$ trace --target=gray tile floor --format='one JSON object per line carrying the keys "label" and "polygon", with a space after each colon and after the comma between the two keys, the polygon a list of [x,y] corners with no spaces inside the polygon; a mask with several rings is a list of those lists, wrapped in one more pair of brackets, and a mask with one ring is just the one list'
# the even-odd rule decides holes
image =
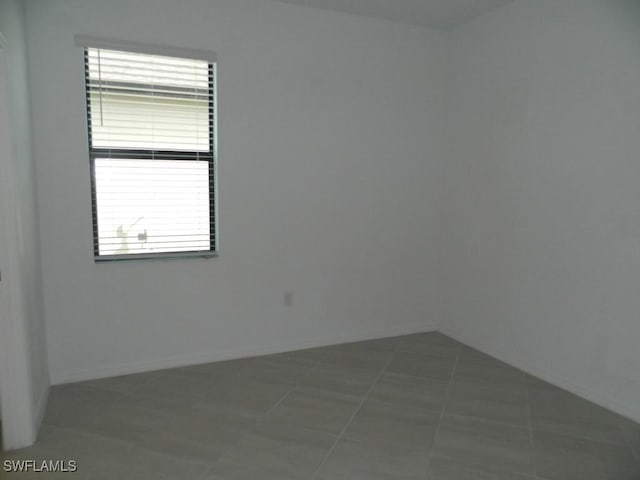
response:
{"label": "gray tile floor", "polygon": [[5,454],[5,459],[75,459],[79,468],[76,474],[3,474],[10,478],[29,478],[231,480],[583,480],[640,480],[640,426],[439,334],[429,333],[253,358],[53,387],[38,444],[30,448]]}

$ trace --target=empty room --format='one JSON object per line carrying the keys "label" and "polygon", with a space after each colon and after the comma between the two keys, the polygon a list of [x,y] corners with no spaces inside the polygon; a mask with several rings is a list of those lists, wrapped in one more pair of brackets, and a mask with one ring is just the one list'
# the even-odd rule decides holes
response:
{"label": "empty room", "polygon": [[207,480],[640,480],[640,0],[0,0],[0,478]]}

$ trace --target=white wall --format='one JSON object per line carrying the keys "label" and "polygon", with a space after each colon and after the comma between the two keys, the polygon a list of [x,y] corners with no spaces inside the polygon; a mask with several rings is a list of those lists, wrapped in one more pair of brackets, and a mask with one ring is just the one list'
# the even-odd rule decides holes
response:
{"label": "white wall", "polygon": [[[44,297],[52,378],[58,382],[288,348],[431,329],[438,322],[437,257],[446,53],[446,33],[260,0],[127,1],[33,0],[28,3],[29,44],[43,260]],[[150,43],[215,50],[219,57],[220,209],[220,258],[208,261],[200,259],[102,264],[93,263],[89,179],[83,88],[83,57],[73,42],[76,33]],[[294,306],[283,307],[283,292],[294,291]]]}
{"label": "white wall", "polygon": [[640,421],[640,411],[640,35],[640,5],[637,1],[601,0],[521,0],[454,30],[451,34],[449,148],[446,175],[442,262],[443,330],[459,338]]}
{"label": "white wall", "polygon": [[[29,0],[27,10],[46,312],[51,370],[56,382],[432,328],[442,316],[441,329],[469,343],[630,416],[640,419],[639,295],[640,275],[640,136],[636,133],[640,120],[640,13],[634,0],[520,0],[453,31],[448,37],[440,32],[257,0],[127,1]],[[218,51],[220,66],[220,259],[94,264],[92,257],[82,55],[72,44],[74,33]],[[283,307],[284,291],[294,291],[294,307]],[[447,153],[442,141],[447,111]]]}
{"label": "white wall", "polygon": [[[2,362],[16,362],[16,366],[3,364],[3,385],[20,391],[3,392],[4,426],[6,435],[9,422],[16,424],[16,428],[11,427],[11,438],[5,438],[5,448],[15,448],[27,445],[33,441],[44,409],[49,384],[44,323],[42,314],[38,220],[35,189],[35,178],[31,148],[30,100],[27,88],[27,50],[25,32],[23,3],[17,0],[0,0],[0,31],[6,41],[4,56],[6,61],[10,144],[9,152],[10,162],[2,170],[11,176],[2,180],[4,207],[11,206],[6,213],[8,224],[2,225],[5,243],[3,252],[8,258],[3,258],[3,288],[11,290],[12,313],[15,317],[10,320],[5,318],[1,329],[6,343],[1,348],[12,351],[2,351]],[[30,412],[20,413],[26,395]],[[7,244],[16,248],[6,252]],[[7,403],[7,397],[15,401]]]}

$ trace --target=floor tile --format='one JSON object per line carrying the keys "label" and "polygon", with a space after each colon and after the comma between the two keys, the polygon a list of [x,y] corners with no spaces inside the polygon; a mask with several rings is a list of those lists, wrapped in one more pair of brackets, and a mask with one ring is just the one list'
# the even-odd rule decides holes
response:
{"label": "floor tile", "polygon": [[131,403],[137,402],[142,407],[150,409],[169,410],[180,408],[186,408],[198,401],[204,399],[209,387],[205,384],[195,379],[174,375],[164,374],[147,382],[134,392],[128,396]]}
{"label": "floor tile", "polygon": [[291,424],[306,428],[337,434],[344,428],[360,404],[360,398],[325,391],[309,389],[300,389],[292,392],[276,407],[268,413],[267,418],[278,422]]}
{"label": "floor tile", "polygon": [[231,419],[220,416],[208,416],[198,412],[191,414],[172,415],[165,419],[164,424],[158,428],[152,428],[148,429],[140,435],[136,445],[157,453],[200,462],[212,465],[229,449],[236,445],[250,428],[250,423],[239,421],[235,422]]}
{"label": "floor tile", "polygon": [[541,379],[533,376],[529,374],[525,373],[525,379],[529,390],[536,389],[549,389],[554,390],[559,388]]}
{"label": "floor tile", "polygon": [[132,442],[124,442],[74,430],[43,424],[39,432],[37,443],[30,447],[8,452],[0,452],[0,458],[12,460],[25,459],[43,460],[54,459],[77,460],[79,470],[85,470],[89,467],[88,463],[105,463],[118,461],[121,457],[126,456],[133,447]]}
{"label": "floor tile", "polygon": [[293,386],[297,385],[313,366],[313,362],[306,360],[291,357],[289,358],[270,358],[256,358],[238,373],[239,378],[246,378],[256,380],[267,383],[283,384]]}
{"label": "floor tile", "polygon": [[99,415],[117,400],[124,396],[119,393],[84,386],[80,384],[69,384],[51,388],[43,421],[45,423],[61,427],[80,427],[92,423],[95,417]]}
{"label": "floor tile", "polygon": [[448,384],[448,382],[389,373],[384,373],[371,392],[368,398],[371,400],[386,403],[400,407],[406,407],[437,411],[441,411],[443,406]]}
{"label": "floor tile", "polygon": [[359,442],[354,440],[343,438],[338,443],[333,451],[319,470],[315,478],[317,480],[424,480],[428,459],[427,453],[408,449],[402,446],[378,446]]}
{"label": "floor tile", "polygon": [[202,480],[289,480],[301,480],[300,477],[291,476],[281,471],[272,472],[266,471],[259,467],[248,464],[241,465],[227,461],[220,461],[204,476]]}
{"label": "floor tile", "polygon": [[639,461],[640,461],[640,424],[631,421],[624,418],[620,418],[619,423],[622,429],[625,438],[634,451]]}
{"label": "floor tile", "polygon": [[391,349],[372,344],[367,346],[367,342],[361,342],[357,343],[352,343],[333,346],[328,348],[327,357],[320,362],[352,368],[368,369],[378,371],[382,370],[389,361],[393,353]]}
{"label": "floor tile", "polygon": [[215,381],[219,379],[237,375],[239,371],[249,365],[253,359],[236,359],[238,360],[223,361],[176,368],[163,371],[163,373],[188,377],[202,381]]}
{"label": "floor tile", "polygon": [[445,408],[445,413],[455,415],[473,417],[489,421],[528,427],[529,422],[527,398],[525,392],[518,392],[473,386],[468,383],[458,383],[454,381],[450,387]]}
{"label": "floor tile", "polygon": [[319,364],[309,371],[305,377],[300,382],[301,386],[351,395],[360,397],[365,395],[378,377],[379,373],[373,370],[325,364]]}
{"label": "floor tile", "polygon": [[394,354],[392,359],[386,370],[387,372],[399,374],[446,381],[450,380],[452,375],[455,363],[455,359],[448,356],[432,355],[421,353],[399,351]]}
{"label": "floor tile", "polygon": [[330,347],[317,347],[313,348],[288,352],[284,352],[280,354],[276,354],[275,357],[289,358],[292,357],[298,359],[314,362],[320,361],[325,359],[329,351]]}
{"label": "floor tile", "polygon": [[471,387],[476,387],[507,391],[516,394],[524,394],[526,391],[525,377],[523,372],[494,358],[464,346],[461,350],[460,356],[453,379],[457,384],[465,384]]}
{"label": "floor tile", "polygon": [[267,422],[257,425],[255,429],[243,437],[238,444],[227,451],[217,464],[217,469],[222,472],[230,470],[239,471],[234,466],[248,467],[249,472],[262,472],[258,478],[263,478],[262,474],[266,474],[267,478],[309,478],[325,457],[336,440],[337,436],[326,433],[274,422]]}
{"label": "floor tile", "polygon": [[427,411],[367,401],[362,406],[344,433],[344,437],[366,444],[393,445],[403,446],[407,449],[416,449],[426,453],[430,450],[440,418],[440,412]]}
{"label": "floor tile", "polygon": [[425,353],[447,357],[453,360],[457,356],[461,346],[461,344],[443,335],[436,332],[429,333],[409,335],[396,338],[396,350],[401,351],[408,351],[418,353]]}
{"label": "floor tile", "polygon": [[511,473],[499,472],[477,469],[460,464],[445,458],[435,456],[430,459],[426,480],[536,480],[534,476],[528,476]]}
{"label": "floor tile", "polygon": [[239,415],[249,417],[257,417],[263,415],[279,402],[294,387],[284,384],[256,380],[249,378],[234,378],[220,384],[218,388],[210,390],[202,401],[194,403],[193,409],[205,412],[218,412],[228,415]]}
{"label": "floor tile", "polygon": [[[97,480],[167,480],[171,479],[216,480],[619,480],[640,480],[640,426],[574,395],[437,333],[427,333],[159,371],[53,387],[38,442],[33,447],[0,455],[2,459],[76,459],[80,470],[73,478]],[[28,474],[8,478],[70,478],[70,474]]]}
{"label": "floor tile", "polygon": [[629,446],[616,445],[543,432],[534,432],[534,442],[536,449],[536,466],[538,475],[551,480],[637,480],[640,476],[640,467]]}
{"label": "floor tile", "polygon": [[[40,432],[38,443],[33,447],[4,454],[12,459],[41,459],[45,460],[72,459],[77,462],[77,472],[55,475],[41,473],[30,476],[18,475],[14,478],[72,478],[98,480],[104,480],[116,478],[124,480],[172,480],[178,478],[200,478],[209,467],[201,463],[182,460],[135,447],[128,443],[81,432],[46,426]],[[13,478],[12,474],[7,478]]]}
{"label": "floor tile", "polygon": [[433,455],[440,457],[445,457],[462,465],[488,471],[530,475],[534,474],[533,461],[533,451],[531,446],[529,429],[498,424],[462,417],[456,417],[445,415],[442,420],[433,449]]}
{"label": "floor tile", "polygon": [[127,397],[118,400],[91,416],[91,418],[81,423],[75,423],[71,428],[122,441],[137,442],[148,432],[161,430],[166,427],[168,414],[166,411],[144,408],[135,402],[129,402]]}
{"label": "floor tile", "polygon": [[72,478],[98,480],[111,480],[115,478],[122,480],[173,480],[177,478],[200,478],[210,467],[198,462],[192,462],[162,455],[135,446],[129,443],[77,431],[43,425],[36,446],[11,452],[0,454],[0,458],[14,459],[59,460],[75,460],[77,464],[77,472],[56,474],[34,473],[30,475],[21,475],[7,474],[7,479],[16,478]]}
{"label": "floor tile", "polygon": [[529,388],[529,400],[531,412],[532,429],[599,441],[604,441],[616,444],[626,444],[619,422],[620,417],[607,410],[577,396],[557,388]]}
{"label": "floor tile", "polygon": [[373,349],[379,349],[391,351],[395,351],[398,337],[386,337],[382,338],[374,339],[360,342],[352,343],[352,345],[358,344],[366,348]]}
{"label": "floor tile", "polygon": [[329,433],[296,426],[268,419],[264,419],[255,424],[249,433],[254,436],[258,436],[282,443],[284,445],[291,445],[299,443],[313,450],[321,450],[326,454],[337,439],[337,435]]}
{"label": "floor tile", "polygon": [[110,480],[116,479],[121,480],[153,480],[200,479],[211,467],[199,462],[190,461],[147,450],[143,448],[134,447],[128,454],[121,458],[119,462],[107,465],[106,468],[100,465],[92,473],[91,479]]}

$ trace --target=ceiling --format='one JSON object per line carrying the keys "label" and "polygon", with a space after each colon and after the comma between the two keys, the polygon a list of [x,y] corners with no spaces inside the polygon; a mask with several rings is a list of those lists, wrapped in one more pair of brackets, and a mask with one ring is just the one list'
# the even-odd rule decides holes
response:
{"label": "ceiling", "polygon": [[300,5],[395,21],[403,23],[413,24],[442,29],[452,28],[459,25],[493,9],[512,2],[514,0],[277,0],[286,3]]}

